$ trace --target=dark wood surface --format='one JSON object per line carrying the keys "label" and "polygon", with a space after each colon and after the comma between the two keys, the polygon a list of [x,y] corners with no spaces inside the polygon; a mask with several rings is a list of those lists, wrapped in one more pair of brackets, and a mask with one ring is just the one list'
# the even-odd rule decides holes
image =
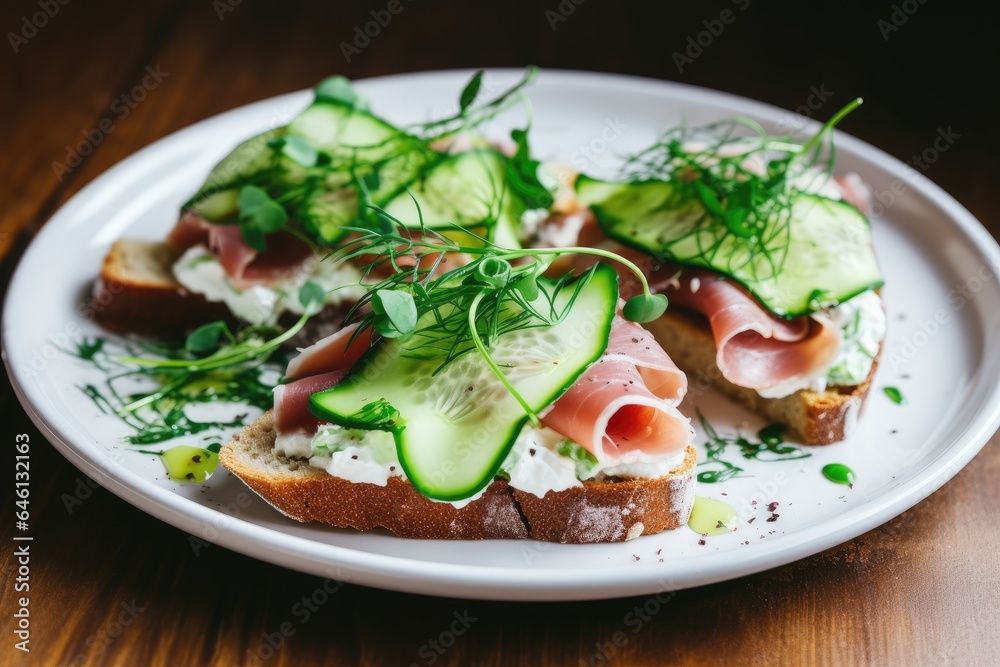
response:
{"label": "dark wood surface", "polygon": [[[332,72],[355,77],[454,67],[538,65],[645,75],[722,89],[794,109],[824,86],[838,103],[857,94],[867,98],[864,106],[843,128],[905,160],[931,146],[940,128],[951,128],[962,137],[925,172],[975,214],[996,236],[1000,234],[1000,199],[996,195],[998,137],[994,100],[998,56],[996,11],[936,3],[836,3],[805,10],[799,3],[718,2],[668,10],[663,2],[641,6],[595,0],[453,4],[402,0],[403,11],[348,64],[339,46],[387,2],[290,8],[291,2],[195,2],[96,3],[17,0],[0,9],[0,26],[7,35],[0,60],[4,94],[0,110],[0,247],[4,286],[27,242],[61,204],[108,167],[156,139],[210,115],[255,100],[306,87]],[[827,552],[757,575],[679,593],[663,605],[639,598],[579,603],[523,604],[432,598],[344,585],[306,618],[296,603],[321,591],[324,581],[212,546],[195,556],[184,533],[146,515],[99,487],[69,514],[62,499],[87,481],[34,430],[4,379],[2,439],[12,448],[16,434],[28,433],[32,441],[31,654],[14,651],[15,574],[12,492],[4,492],[1,664],[158,665],[247,664],[416,665],[902,664],[995,664],[1000,651],[1000,564],[996,508],[1000,503],[998,436],[946,486],[890,523]],[[52,166],[105,118],[114,119],[114,129],[68,174]],[[674,56],[727,8],[736,16],[698,57],[678,68]],[[113,101],[141,82],[148,66],[167,74],[125,118],[118,118]],[[442,654],[428,643],[446,633],[457,615],[476,619]],[[627,616],[643,606],[655,611],[636,633]],[[23,21],[39,23],[43,5],[53,14],[34,34]],[[294,632],[277,642],[284,624]]]}

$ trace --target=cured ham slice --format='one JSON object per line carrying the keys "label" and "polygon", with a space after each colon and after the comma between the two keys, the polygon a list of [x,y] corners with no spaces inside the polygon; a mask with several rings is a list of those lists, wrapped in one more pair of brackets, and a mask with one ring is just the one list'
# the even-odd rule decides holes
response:
{"label": "cured ham slice", "polygon": [[[607,241],[597,246],[610,249],[636,264],[647,275],[651,290],[667,295],[671,308],[681,307],[700,313],[707,318],[716,343],[717,365],[725,379],[739,386],[755,389],[764,397],[779,397],[791,393],[828,369],[840,351],[842,336],[838,327],[822,314],[787,320],[772,315],[739,285],[711,271],[658,264],[647,254]],[[632,272],[615,262],[619,272],[621,296],[626,299],[641,292],[641,284]],[[594,264],[595,258],[579,256],[574,264],[578,269]]]}
{"label": "cured ham slice", "polygon": [[287,378],[298,379],[327,372],[351,367],[371,345],[372,333],[371,329],[352,339],[359,325],[352,324],[331,335],[325,337],[308,347],[301,349],[299,354],[288,363],[285,374]]}
{"label": "cured ham slice", "polygon": [[662,454],[681,451],[694,435],[688,419],[676,409],[687,390],[686,376],[676,367],[651,334],[640,326],[617,315],[612,324],[608,348],[602,358],[588,369],[579,380],[541,416],[544,424],[579,444],[603,462],[628,452],[639,451],[648,454]]}
{"label": "cured ham slice", "polygon": [[274,415],[276,432],[283,435],[293,433],[314,434],[321,421],[308,410],[310,395],[333,387],[346,376],[350,369],[369,347],[371,342],[371,333],[365,333],[352,340],[358,325],[353,324],[300,351],[299,355],[289,362],[285,375],[294,380],[275,389]]}
{"label": "cured ham slice", "polygon": [[342,380],[349,371],[349,367],[303,378],[277,387],[274,391],[274,421],[276,433],[283,435],[298,433],[313,435],[322,421],[309,411],[309,399],[312,394],[328,389]]}
{"label": "cured ham slice", "polygon": [[[820,316],[802,317],[786,320],[773,316],[765,310],[741,287],[708,271],[684,269],[679,276],[662,282],[657,286],[673,304],[696,311],[707,317],[715,340],[717,353],[716,362],[724,377],[734,384],[754,389],[765,396],[783,386],[789,386],[822,373],[829,367],[839,352],[842,338],[839,329],[826,318]],[[665,271],[674,276],[676,271]]]}
{"label": "cured ham slice", "polygon": [[256,284],[266,284],[276,282],[286,278],[300,269],[313,257],[313,252],[309,245],[289,232],[278,232],[267,237],[267,249],[260,254],[246,243],[238,225],[210,223],[196,213],[185,212],[166,239],[170,244],[183,248],[203,244],[216,256],[228,275],[239,289]]}

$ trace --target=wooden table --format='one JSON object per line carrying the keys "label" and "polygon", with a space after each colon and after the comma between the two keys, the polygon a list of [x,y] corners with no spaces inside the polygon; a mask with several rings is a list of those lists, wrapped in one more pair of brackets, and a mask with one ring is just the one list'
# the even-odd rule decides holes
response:
{"label": "wooden table", "polygon": [[[822,117],[856,94],[868,98],[865,107],[844,124],[846,130],[905,160],[929,148],[941,129],[951,128],[961,136],[926,172],[999,235],[1000,207],[996,184],[997,127],[992,96],[997,64],[997,9],[973,17],[935,3],[902,2],[887,8],[844,2],[815,9],[737,0],[676,10],[667,16],[597,0],[490,3],[472,12],[465,4],[400,1],[401,11],[346,62],[343,47],[388,1],[309,10],[238,0],[93,3],[17,0],[1,10],[8,43],[1,57],[5,93],[0,114],[0,243],[4,282],[33,233],[75,192],[117,161],[174,130],[237,105],[308,86],[332,72],[357,77],[448,67],[523,65],[601,70],[657,77],[723,89],[793,109],[815,102]],[[1,664],[105,665],[298,664],[446,665],[872,664],[996,664],[1000,655],[1000,567],[996,508],[1000,503],[1000,450],[997,436],[954,481],[890,523],[825,553],[754,576],[678,593],[634,633],[624,620],[645,598],[558,604],[503,603],[430,598],[345,585],[303,621],[292,605],[322,588],[322,581],[213,546],[195,556],[185,535],[99,488],[70,514],[63,503],[86,479],[38,435],[4,384],[2,440],[29,433],[32,450],[31,654],[13,650],[14,556],[4,556]],[[437,651],[457,615],[476,619],[448,650]],[[152,70],[159,79],[140,100],[124,99]],[[88,136],[100,138],[79,164],[69,152]],[[5,545],[11,545],[12,519],[0,524]],[[4,517],[12,517],[14,497],[4,494]],[[103,119],[113,119],[113,131],[94,134]],[[286,622],[295,634],[281,637]]]}

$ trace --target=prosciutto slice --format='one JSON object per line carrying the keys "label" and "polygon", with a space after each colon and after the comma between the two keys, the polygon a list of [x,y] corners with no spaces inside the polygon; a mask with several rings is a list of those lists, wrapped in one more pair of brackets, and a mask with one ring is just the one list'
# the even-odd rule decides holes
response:
{"label": "prosciutto slice", "polygon": [[259,253],[245,243],[238,225],[210,223],[195,213],[189,211],[183,214],[167,238],[168,243],[184,249],[199,244],[206,246],[212,254],[216,256],[228,275],[240,289],[256,284],[268,284],[284,279],[302,268],[314,256],[310,246],[289,232],[279,232],[268,236],[266,251]]}
{"label": "prosciutto slice", "polygon": [[763,395],[784,393],[780,389],[815,376],[828,368],[838,354],[841,343],[841,331],[830,321],[821,315],[787,320],[775,317],[761,307],[756,300],[738,285],[709,271],[685,269],[676,277],[676,271],[661,269],[662,275],[669,272],[672,278],[660,280],[656,287],[670,298],[671,304],[699,312],[708,319],[716,345],[716,362],[724,377],[734,384],[754,389]]}
{"label": "prosciutto slice", "polygon": [[578,381],[543,414],[542,423],[578,443],[603,462],[631,451],[640,451],[647,454],[663,454],[681,451],[694,435],[688,419],[676,409],[687,390],[686,376],[677,368],[650,333],[637,324],[625,320],[617,314],[611,328],[608,348],[600,360],[589,368]]}
{"label": "prosciutto slice", "polygon": [[[792,392],[829,368],[840,350],[842,336],[837,326],[821,314],[788,320],[776,317],[766,310],[742,287],[712,271],[657,264],[650,255],[607,241],[597,246],[614,251],[635,264],[647,275],[652,291],[666,294],[672,307],[682,307],[704,315],[708,320],[716,345],[716,362],[725,379],[739,386],[751,388],[766,397],[779,397]],[[621,296],[626,299],[641,292],[641,284],[632,272],[615,262],[619,272]],[[594,258],[580,256],[575,263],[576,268],[584,268],[596,262]]]}
{"label": "prosciutto slice", "polygon": [[276,431],[280,434],[300,433],[310,435],[315,433],[321,421],[308,410],[310,395],[333,387],[346,376],[352,366],[370,346],[371,334],[362,334],[352,341],[352,337],[357,328],[355,323],[335,333],[300,351],[299,355],[290,362],[286,370],[286,376],[294,381],[276,387],[274,391],[274,419]]}

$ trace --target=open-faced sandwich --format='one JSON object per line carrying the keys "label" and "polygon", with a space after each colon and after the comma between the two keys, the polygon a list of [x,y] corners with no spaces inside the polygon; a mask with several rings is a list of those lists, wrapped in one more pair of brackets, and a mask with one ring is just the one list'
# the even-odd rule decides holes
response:
{"label": "open-faced sandwich", "polygon": [[[359,255],[376,256],[375,265],[397,267],[390,276],[371,286],[354,311],[357,322],[301,351],[286,368],[287,383],[276,388],[274,409],[223,447],[219,461],[275,507],[292,518],[366,530],[381,526],[401,536],[444,539],[531,538],[570,543],[620,541],[685,525],[694,502],[695,460],[690,422],[676,410],[687,388],[686,379],[648,332],[635,321],[658,317],[665,304],[646,290],[626,302],[620,300],[616,270],[603,262],[574,277],[547,278],[542,275],[559,255],[574,252],[608,253],[585,249],[509,251],[457,229],[424,241],[402,227],[398,233],[373,231],[357,239],[361,245],[330,259],[336,263]],[[441,272],[439,261],[449,254],[468,257],[465,265]]]}
{"label": "open-faced sandwich", "polygon": [[877,290],[883,281],[873,250],[867,211],[867,190],[856,175],[833,180],[832,127],[861,101],[856,101],[840,112],[807,142],[768,135],[752,121],[742,120],[669,132],[653,147],[629,160],[623,182],[606,182],[579,176],[576,186],[581,205],[589,206],[598,225],[588,235],[589,242],[621,252],[645,268],[654,289],[669,297],[671,308],[649,328],[678,364],[700,383],[714,386],[773,421],[783,423],[806,444],[828,444],[846,438],[855,426],[873,375],[886,331],[886,316]]}
{"label": "open-faced sandwich", "polygon": [[[273,409],[241,431],[219,454],[219,461],[277,509],[295,519],[363,530],[381,527],[405,537],[448,539],[525,538],[577,543],[625,540],[686,524],[694,501],[696,459],[691,422],[678,411],[689,379],[719,388],[810,444],[829,444],[849,435],[869,387],[886,329],[863,186],[856,177],[833,180],[832,127],[857,104],[847,106],[807,142],[769,135],[748,119],[673,131],[629,161],[621,181],[601,181],[580,174],[573,188],[552,181],[530,153],[527,128],[513,131],[510,150],[501,150],[472,131],[515,101],[535,72],[484,105],[476,105],[482,73],[469,82],[452,117],[401,130],[374,116],[343,78],[321,83],[314,103],[288,125],[248,140],[222,162],[188,204],[166,244],[117,244],[108,257],[96,294],[116,288],[101,320],[116,329],[170,337],[200,326],[173,359],[126,359],[178,377],[169,387],[202,383],[202,374],[256,365],[290,342],[303,342],[274,391]],[[216,319],[256,324],[236,334]],[[305,324],[326,319],[321,333]],[[153,290],[145,273],[163,278]]]}
{"label": "open-faced sandwich", "polygon": [[[377,223],[375,207],[415,228],[419,223],[430,228],[490,219],[490,227],[479,230],[482,235],[506,247],[517,247],[520,217],[531,205],[532,190],[525,190],[518,173],[531,165],[524,131],[514,131],[512,149],[505,152],[476,135],[476,128],[518,101],[518,93],[536,74],[532,67],[521,81],[485,103],[475,104],[483,76],[479,72],[462,92],[458,114],[402,129],[373,114],[347,80],[336,76],[318,84],[312,104],[285,126],[272,129],[243,142],[212,170],[203,186],[183,205],[179,221],[162,243],[122,238],[111,247],[94,287],[93,299],[99,324],[116,331],[173,340],[214,319],[249,325],[290,325],[302,311],[296,294],[308,280],[325,288],[326,309],[310,323],[339,323],[364,290],[357,284],[365,265],[364,258],[334,266],[320,259],[350,237],[352,227],[368,228]],[[413,197],[419,201],[422,221],[414,219]]]}

